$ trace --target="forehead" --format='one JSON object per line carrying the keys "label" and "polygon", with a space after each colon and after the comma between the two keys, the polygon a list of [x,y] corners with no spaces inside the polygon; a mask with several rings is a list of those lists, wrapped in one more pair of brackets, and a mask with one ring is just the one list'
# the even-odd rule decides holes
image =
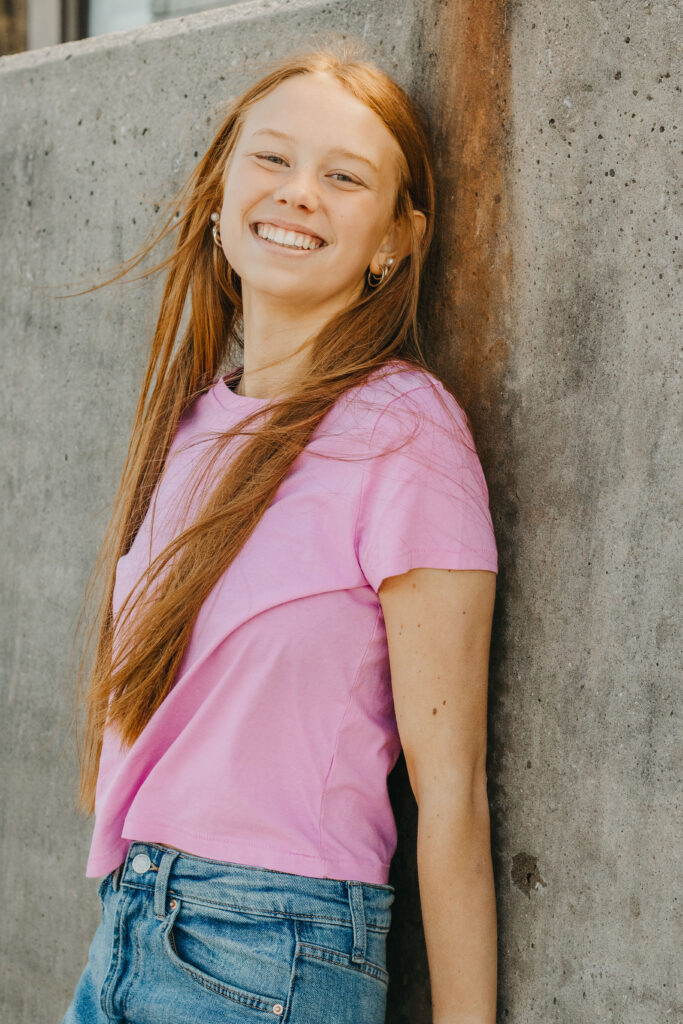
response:
{"label": "forehead", "polygon": [[322,73],[308,73],[294,76],[281,83],[268,94],[252,104],[245,114],[240,135],[242,143],[246,144],[255,133],[269,128],[291,136],[293,140],[312,147],[321,154],[341,149],[348,150],[366,157],[384,174],[392,176],[397,172],[402,153],[394,137],[380,117],[347,89],[333,75]]}

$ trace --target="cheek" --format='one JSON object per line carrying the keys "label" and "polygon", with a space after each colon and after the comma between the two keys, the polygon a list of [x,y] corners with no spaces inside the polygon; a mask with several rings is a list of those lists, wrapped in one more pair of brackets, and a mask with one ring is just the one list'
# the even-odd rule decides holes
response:
{"label": "cheek", "polygon": [[223,246],[227,253],[237,249],[244,243],[244,233],[248,230],[248,215],[250,204],[247,196],[241,195],[239,189],[233,189],[224,201],[220,217],[220,232]]}
{"label": "cheek", "polygon": [[230,225],[233,229],[243,212],[245,204],[245,198],[238,184],[237,186],[226,190],[221,215],[221,222],[225,221],[226,225]]}
{"label": "cheek", "polygon": [[346,212],[338,219],[338,230],[339,236],[344,238],[346,252],[349,260],[354,263],[363,264],[369,260],[376,250],[384,234],[383,225],[378,223],[377,211],[373,203],[360,203],[351,211]]}
{"label": "cheek", "polygon": [[234,180],[226,182],[223,207],[221,213],[221,237],[238,239],[249,230],[248,223],[254,211],[267,194],[263,181],[257,175],[236,175]]}

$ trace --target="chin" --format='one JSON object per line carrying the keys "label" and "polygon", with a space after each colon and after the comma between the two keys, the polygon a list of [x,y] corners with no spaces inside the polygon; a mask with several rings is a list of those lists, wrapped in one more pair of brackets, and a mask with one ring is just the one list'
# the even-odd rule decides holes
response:
{"label": "chin", "polygon": [[280,275],[271,271],[267,275],[243,279],[243,295],[245,285],[254,292],[276,299],[289,300],[293,303],[314,300],[321,303],[327,301],[329,297],[321,293],[304,274],[299,281],[294,274],[284,274]]}

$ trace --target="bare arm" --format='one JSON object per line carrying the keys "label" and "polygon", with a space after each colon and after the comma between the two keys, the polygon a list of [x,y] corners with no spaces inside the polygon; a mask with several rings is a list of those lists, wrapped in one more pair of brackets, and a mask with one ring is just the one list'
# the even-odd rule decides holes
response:
{"label": "bare arm", "polygon": [[378,590],[386,625],[396,718],[411,784],[418,806],[417,854],[420,896],[430,975],[434,1024],[496,1024],[497,930],[486,779],[486,719],[489,654],[496,574],[481,570],[418,569],[386,579]]}

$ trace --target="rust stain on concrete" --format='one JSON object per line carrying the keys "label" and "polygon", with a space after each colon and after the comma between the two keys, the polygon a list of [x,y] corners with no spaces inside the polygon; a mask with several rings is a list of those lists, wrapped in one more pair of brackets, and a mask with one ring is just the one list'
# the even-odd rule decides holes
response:
{"label": "rust stain on concrete", "polygon": [[428,319],[435,329],[430,349],[441,372],[477,426],[499,420],[502,381],[508,362],[509,349],[506,326],[506,312],[510,288],[511,248],[507,232],[509,205],[506,177],[510,62],[507,29],[507,3],[500,0],[458,0],[437,6],[438,16],[433,39],[438,61],[432,74],[430,105],[435,136],[438,192],[435,241],[426,280],[427,303],[432,304]]}

